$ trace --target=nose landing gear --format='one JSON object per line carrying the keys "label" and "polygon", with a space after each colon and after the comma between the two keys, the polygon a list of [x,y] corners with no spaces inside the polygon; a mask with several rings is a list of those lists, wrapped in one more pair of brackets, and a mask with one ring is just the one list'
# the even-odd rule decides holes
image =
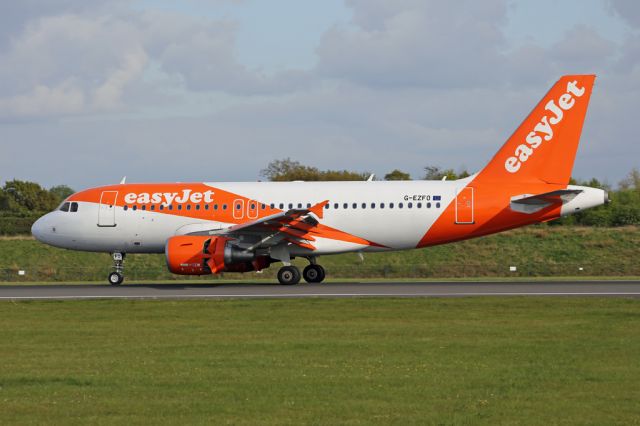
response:
{"label": "nose landing gear", "polygon": [[108,282],[112,285],[119,285],[123,282],[124,278],[123,272],[124,266],[125,253],[115,252],[113,255],[113,264],[114,272],[111,272],[108,276]]}

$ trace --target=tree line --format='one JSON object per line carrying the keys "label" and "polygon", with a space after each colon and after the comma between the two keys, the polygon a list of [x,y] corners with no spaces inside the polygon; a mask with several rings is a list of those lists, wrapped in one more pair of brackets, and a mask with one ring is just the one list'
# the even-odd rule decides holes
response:
{"label": "tree line", "polygon": [[27,181],[15,180],[11,180],[6,182],[0,190],[0,235],[10,235],[29,234],[31,226],[35,220],[44,214],[53,210],[66,198],[75,192],[66,185],[59,185],[46,189],[36,183]]}
{"label": "tree line", "polygon": [[[47,189],[34,182],[13,180],[6,182],[0,190],[0,235],[10,235],[29,234],[31,226],[38,217],[57,208],[62,201],[75,191],[66,185],[58,185]],[[571,184],[602,188],[609,192],[611,203],[551,222],[551,226],[566,225],[597,226],[603,227],[614,226],[640,225],[640,170],[634,169],[615,188],[594,178],[586,181],[571,180]],[[322,170],[287,158],[273,161],[260,171],[260,177],[270,181],[348,181],[367,180],[372,173],[343,170]],[[425,167],[420,179],[429,180],[453,180],[471,176],[466,169],[457,170],[430,165]],[[411,175],[397,168],[384,175],[383,180],[412,180]]]}

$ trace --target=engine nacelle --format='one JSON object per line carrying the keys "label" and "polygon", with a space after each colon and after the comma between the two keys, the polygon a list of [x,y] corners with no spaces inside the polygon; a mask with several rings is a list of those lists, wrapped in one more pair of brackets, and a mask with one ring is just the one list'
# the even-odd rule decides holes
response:
{"label": "engine nacelle", "polygon": [[258,256],[253,252],[246,252],[230,244],[231,239],[226,237],[194,236],[175,236],[168,239],[165,248],[165,252],[168,269],[174,274],[187,275],[201,275],[216,274],[222,272],[246,272],[263,269],[269,266],[271,260],[265,256]]}

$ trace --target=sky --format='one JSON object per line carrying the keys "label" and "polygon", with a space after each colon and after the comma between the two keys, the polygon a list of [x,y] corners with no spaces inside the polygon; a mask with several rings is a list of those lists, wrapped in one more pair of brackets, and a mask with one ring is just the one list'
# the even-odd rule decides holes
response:
{"label": "sky", "polygon": [[614,185],[634,167],[640,167],[640,144],[636,135],[640,108],[640,2],[633,0],[464,0],[445,2],[437,0],[182,0],[25,0],[0,4],[0,183],[13,179],[36,181],[47,187],[64,183],[76,189],[116,183],[125,175],[129,182],[184,181],[254,181],[271,160],[288,158],[323,169],[343,169],[374,173],[380,178],[396,167],[420,179],[427,165],[476,171],[483,167],[561,74],[598,74],[573,173],[580,179],[595,177]]}

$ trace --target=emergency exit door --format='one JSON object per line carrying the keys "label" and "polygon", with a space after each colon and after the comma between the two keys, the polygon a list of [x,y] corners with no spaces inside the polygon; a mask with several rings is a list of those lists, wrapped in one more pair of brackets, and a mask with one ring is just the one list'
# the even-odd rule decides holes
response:
{"label": "emergency exit door", "polygon": [[474,188],[470,187],[466,187],[458,190],[456,197],[455,210],[455,224],[474,224]]}

